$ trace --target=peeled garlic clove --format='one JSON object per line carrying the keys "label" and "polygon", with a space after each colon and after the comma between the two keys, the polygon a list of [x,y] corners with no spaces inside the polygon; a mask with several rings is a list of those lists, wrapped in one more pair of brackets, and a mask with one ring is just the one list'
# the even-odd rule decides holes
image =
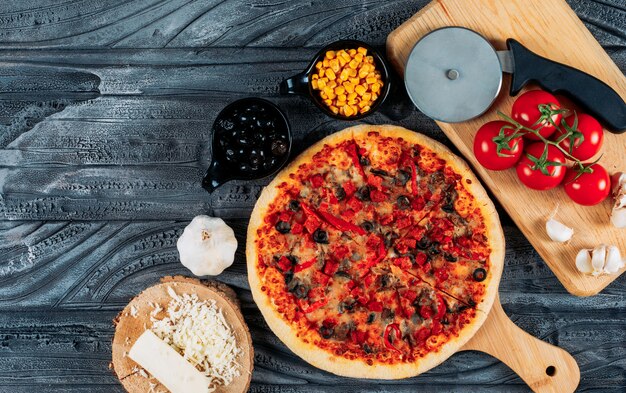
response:
{"label": "peeled garlic clove", "polygon": [[612,190],[614,198],[614,204],[611,215],[611,223],[618,228],[626,228],[626,173],[622,173],[618,172],[612,176],[612,183],[613,185]]}
{"label": "peeled garlic clove", "polygon": [[609,246],[607,250],[606,260],[604,266],[604,272],[608,274],[612,274],[617,273],[620,269],[624,267],[625,261],[621,257],[619,249],[615,246]]}
{"label": "peeled garlic clove", "polygon": [[593,268],[593,275],[597,275],[602,274],[604,270],[604,266],[606,258],[606,251],[607,245],[601,244],[593,249],[592,254],[591,260],[591,264]]}
{"label": "peeled garlic clove", "polygon": [[583,249],[579,251],[576,257],[576,266],[579,271],[586,274],[591,274],[593,271],[593,267],[591,263],[591,256],[590,251],[592,250],[587,249]]}
{"label": "peeled garlic clove", "polygon": [[548,235],[553,241],[560,242],[565,242],[571,239],[573,235],[574,231],[573,229],[568,227],[556,220],[551,217],[546,223],[546,230]]}

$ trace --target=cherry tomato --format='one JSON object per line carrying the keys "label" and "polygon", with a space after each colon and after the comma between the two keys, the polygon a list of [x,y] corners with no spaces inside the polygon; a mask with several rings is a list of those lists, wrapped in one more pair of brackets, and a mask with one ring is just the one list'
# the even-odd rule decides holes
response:
{"label": "cherry tomato", "polygon": [[481,165],[486,168],[492,170],[503,170],[513,167],[519,160],[523,151],[523,140],[520,136],[514,138],[507,142],[501,142],[508,148],[503,148],[500,152],[503,156],[498,155],[497,149],[498,145],[494,142],[494,138],[499,137],[501,130],[508,125],[510,128],[504,129],[504,136],[510,136],[514,131],[513,126],[506,122],[502,121],[492,121],[483,125],[478,131],[474,140],[474,154]]}
{"label": "cherry tomato", "polygon": [[[589,159],[599,152],[602,146],[604,133],[602,127],[598,121],[590,115],[583,113],[577,113],[578,122],[576,131],[580,132],[583,138],[582,143],[580,137],[575,137],[573,147],[570,138],[564,139],[560,144],[561,147],[579,160],[584,161]],[[567,132],[562,124],[553,135],[554,141]],[[573,127],[575,119],[575,115],[570,115],[563,120],[569,127]]]}
{"label": "cherry tomato", "polygon": [[[512,107],[512,118],[524,126],[538,131],[545,138],[549,137],[557,128],[542,114],[539,108],[540,105],[548,105],[551,109],[556,110],[560,109],[560,104],[556,98],[551,94],[541,90],[532,90],[520,95],[515,101]],[[551,116],[553,123],[557,125],[561,122],[562,115],[559,113]],[[523,136],[530,140],[539,140],[541,139],[537,136],[529,132]]]}
{"label": "cherry tomato", "polygon": [[575,169],[571,168],[567,170],[564,180],[564,189],[568,196],[575,202],[581,205],[589,206],[598,204],[607,198],[610,192],[610,178],[606,169],[599,164],[593,164],[588,168],[593,172],[585,172],[576,178],[578,173]]}
{"label": "cherry tomato", "polygon": [[[516,169],[518,177],[523,184],[532,189],[539,190],[547,190],[556,187],[563,179],[565,175],[566,169],[564,165],[566,161],[563,153],[556,147],[552,145],[546,145],[542,142],[536,142],[527,146],[524,154],[518,163]],[[535,169],[537,161],[545,166],[548,174],[544,174],[538,167]],[[552,165],[548,162],[555,162],[563,164],[561,165]],[[547,155],[543,157],[545,145],[547,148]],[[532,156],[532,160],[529,156]]]}

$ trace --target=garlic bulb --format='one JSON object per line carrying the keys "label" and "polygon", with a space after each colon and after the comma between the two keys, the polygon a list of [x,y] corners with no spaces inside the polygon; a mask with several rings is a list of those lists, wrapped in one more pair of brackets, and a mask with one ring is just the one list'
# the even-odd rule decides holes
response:
{"label": "garlic bulb", "polygon": [[208,275],[215,276],[220,274],[228,267],[232,265],[237,247],[237,242],[233,230],[220,218],[209,217],[205,215],[201,215],[194,218],[188,226],[184,229],[183,233],[177,242],[177,248],[179,252],[181,263],[190,270],[195,276],[203,276]]}
{"label": "garlic bulb", "polygon": [[612,177],[614,204],[611,215],[611,223],[618,228],[626,228],[626,173],[617,172]]}
{"label": "garlic bulb", "polygon": [[553,241],[560,242],[565,242],[571,239],[574,233],[573,229],[561,223],[553,218],[550,218],[546,223],[546,230],[548,235]]}
{"label": "garlic bulb", "polygon": [[602,244],[592,249],[584,249],[580,250],[576,257],[576,266],[579,271],[586,274],[591,274],[595,276],[602,274],[614,274],[616,273],[625,266],[625,261],[621,257],[619,250],[616,246]]}

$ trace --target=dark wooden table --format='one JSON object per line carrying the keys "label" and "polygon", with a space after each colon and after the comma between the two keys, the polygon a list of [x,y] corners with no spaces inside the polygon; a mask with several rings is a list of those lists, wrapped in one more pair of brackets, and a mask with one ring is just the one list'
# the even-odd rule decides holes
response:
{"label": "dark wooden table", "polygon": [[[0,7],[0,392],[123,392],[109,366],[113,329],[111,320],[130,298],[165,275],[190,273],[179,264],[175,243],[185,225],[197,214],[213,214],[224,218],[235,228],[240,244],[235,265],[218,278],[236,289],[254,340],[256,356],[252,392],[355,392],[359,391],[524,392],[529,388],[503,364],[482,353],[460,353],[419,378],[393,382],[372,382],[340,378],[315,369],[296,357],[269,331],[248,292],[243,248],[248,215],[265,181],[229,183],[210,196],[199,185],[210,158],[209,136],[213,118],[229,101],[246,96],[266,96],[286,111],[295,135],[296,152],[324,135],[349,125],[323,116],[305,98],[277,96],[277,86],[283,78],[300,71],[322,44],[341,38],[356,38],[382,47],[389,32],[425,5],[426,1],[343,0],[314,2],[261,0],[236,1],[126,0],[4,0]],[[583,374],[579,391],[626,392],[626,280],[623,276],[594,298],[577,298],[567,293],[505,213],[500,211],[507,240],[506,263],[500,291],[505,310],[521,328],[574,354]],[[621,68],[626,69],[626,6],[623,0],[568,1]],[[389,111],[366,118],[368,123],[393,123],[420,131],[449,144],[434,123],[410,108],[404,96],[397,93]]]}

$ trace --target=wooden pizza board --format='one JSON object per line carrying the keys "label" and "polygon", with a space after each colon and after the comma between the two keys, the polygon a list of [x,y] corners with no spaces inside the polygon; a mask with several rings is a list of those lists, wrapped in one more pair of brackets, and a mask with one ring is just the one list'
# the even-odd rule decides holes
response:
{"label": "wooden pizza board", "polygon": [[[626,230],[613,227],[609,221],[612,202],[608,199],[602,204],[592,207],[582,207],[569,200],[562,187],[542,192],[527,189],[518,180],[514,169],[498,172],[486,170],[476,161],[472,149],[474,136],[479,127],[486,122],[498,119],[497,110],[509,114],[514,98],[508,95],[510,76],[505,74],[503,87],[495,103],[485,115],[470,121],[453,124],[438,122],[439,126],[465,157],[568,291],[576,296],[587,296],[597,294],[626,270],[622,269],[617,275],[590,276],[581,274],[575,267],[575,257],[580,248],[592,248],[601,243],[617,245],[626,254]],[[387,39],[387,55],[394,66],[402,75],[408,54],[420,37],[437,28],[448,26],[463,26],[477,31],[489,40],[497,50],[506,50],[506,38],[514,38],[535,53],[582,70],[604,81],[626,99],[626,78],[564,0],[437,0],[432,2],[390,34]],[[626,171],[626,134],[618,135],[605,131],[603,155],[600,161],[611,174],[619,170]],[[558,204],[559,208],[556,218],[576,231],[571,243],[562,244],[551,241],[545,232],[545,221]]]}
{"label": "wooden pizza board", "polygon": [[[114,322],[116,328],[112,346],[112,368],[120,381],[129,393],[144,393],[150,391],[150,382],[157,383],[156,379],[148,379],[141,375],[138,365],[127,356],[132,346],[142,333],[151,326],[150,313],[153,309],[153,304],[158,304],[165,310],[170,300],[170,296],[167,291],[167,287],[171,287],[178,294],[196,294],[200,300],[215,300],[217,306],[222,312],[227,322],[233,330],[237,344],[243,350],[236,360],[241,366],[241,375],[233,380],[228,386],[221,386],[216,389],[216,393],[242,393],[247,391],[250,384],[253,366],[253,350],[251,336],[239,308],[237,299],[234,291],[224,284],[214,282],[204,283],[194,279],[178,276],[163,278],[160,283],[145,290],[131,301],[118,316]],[[153,391],[168,391],[165,387],[159,384]],[[157,317],[162,317],[162,312]]]}

